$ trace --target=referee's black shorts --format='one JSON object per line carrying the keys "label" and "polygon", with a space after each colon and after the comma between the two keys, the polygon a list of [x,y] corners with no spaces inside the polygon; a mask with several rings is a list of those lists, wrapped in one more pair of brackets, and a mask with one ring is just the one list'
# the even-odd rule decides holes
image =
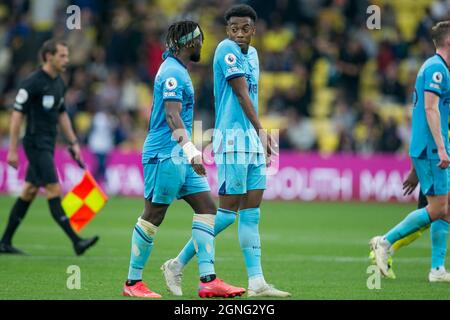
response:
{"label": "referee's black shorts", "polygon": [[48,150],[44,150],[29,146],[24,145],[24,149],[29,163],[26,173],[25,181],[39,187],[44,186],[48,184],[58,183],[58,179],[54,162],[54,155],[52,151]]}

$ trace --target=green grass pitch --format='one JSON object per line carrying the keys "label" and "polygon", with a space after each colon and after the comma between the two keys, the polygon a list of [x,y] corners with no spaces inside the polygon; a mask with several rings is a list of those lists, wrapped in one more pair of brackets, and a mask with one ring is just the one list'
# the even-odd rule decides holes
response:
{"label": "green grass pitch", "polygon": [[[382,280],[380,290],[369,290],[367,286],[368,248],[367,243],[371,236],[385,232],[415,207],[411,204],[311,203],[273,201],[263,203],[260,227],[261,235],[263,268],[267,281],[293,294],[292,299],[450,299],[450,284],[431,284],[427,282],[430,259],[430,241],[428,232],[409,247],[403,249],[395,255],[394,268],[397,275],[397,280]],[[0,299],[122,299],[121,290],[127,275],[132,227],[142,211],[143,201],[139,199],[112,198],[101,212],[82,232],[82,236],[100,235],[100,242],[83,256],[75,257],[69,241],[51,218],[45,199],[39,198],[32,206],[14,239],[14,244],[27,252],[29,256],[0,256]],[[159,267],[167,259],[176,255],[189,237],[191,230],[192,211],[184,202],[178,201],[170,207],[165,220],[157,235],[153,252],[144,272],[144,279],[153,290],[162,294],[165,299],[176,299],[166,292],[164,281]],[[247,286],[246,272],[237,237],[237,222],[221,234],[216,241],[216,271],[218,276],[235,285]],[[198,299],[196,292],[198,281],[196,258],[184,271],[183,283],[184,299]],[[81,289],[69,290],[66,285],[69,276],[66,272],[69,265],[78,265],[81,271]],[[14,201],[13,197],[0,197],[0,230],[4,229],[10,208]]]}

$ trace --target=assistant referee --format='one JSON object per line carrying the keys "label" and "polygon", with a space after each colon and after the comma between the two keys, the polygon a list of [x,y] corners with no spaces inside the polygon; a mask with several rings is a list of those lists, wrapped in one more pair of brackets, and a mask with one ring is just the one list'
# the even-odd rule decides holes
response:
{"label": "assistant referee", "polygon": [[69,51],[67,46],[63,41],[52,39],[44,43],[40,52],[43,64],[21,83],[15,102],[10,125],[10,142],[7,159],[9,165],[17,169],[19,164],[19,160],[17,148],[21,124],[26,117],[26,132],[22,143],[29,163],[26,173],[25,183],[21,193],[11,210],[8,223],[0,242],[0,253],[23,254],[24,252],[12,246],[12,238],[24,217],[30,205],[35,198],[41,186],[45,187],[50,211],[55,220],[72,242],[76,254],[80,255],[99,240],[97,236],[87,239],[80,238],[72,228],[61,206],[61,189],[56,172],[54,160],[54,149],[56,140],[58,124],[69,143],[74,159],[80,162],[81,158],[80,148],[64,105],[65,84],[60,75],[64,72],[69,61]]}

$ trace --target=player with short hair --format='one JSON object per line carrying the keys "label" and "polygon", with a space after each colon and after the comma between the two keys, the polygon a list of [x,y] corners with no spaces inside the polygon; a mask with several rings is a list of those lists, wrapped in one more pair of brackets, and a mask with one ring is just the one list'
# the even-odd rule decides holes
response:
{"label": "player with short hair", "polygon": [[99,240],[97,236],[87,239],[80,238],[72,228],[68,219],[61,205],[61,188],[56,171],[54,160],[54,151],[58,124],[69,142],[72,155],[76,161],[81,162],[80,148],[64,104],[65,85],[61,75],[65,71],[69,61],[69,49],[63,41],[56,39],[50,39],[43,44],[40,50],[43,65],[26,78],[20,85],[11,118],[10,129],[10,143],[7,158],[8,164],[17,170],[19,165],[18,148],[19,135],[22,122],[26,119],[26,129],[22,144],[29,164],[26,173],[25,182],[20,195],[12,208],[6,228],[0,242],[0,253],[21,254],[24,252],[12,246],[12,237],[27,213],[29,207],[35,198],[41,186],[45,187],[49,208],[53,218],[63,230],[72,242],[75,253],[81,255]]}
{"label": "player with short hair", "polygon": [[[394,253],[398,251],[401,248],[408,245],[413,242],[421,236],[423,232],[429,229],[430,225],[427,225],[419,230],[395,242],[392,246]],[[406,179],[405,179],[403,183],[404,196],[408,196],[412,194],[416,188],[419,182],[413,165]],[[417,210],[426,207],[428,204],[426,197],[420,189],[419,194],[417,206]],[[397,279],[393,270],[393,257],[391,256],[388,261],[388,273],[387,277],[391,279]],[[371,250],[369,254],[369,257],[375,265],[375,259],[374,252]],[[449,137],[450,135],[450,117],[449,119]],[[450,174],[450,170],[448,170],[448,174]]]}
{"label": "player with short hair", "polygon": [[383,275],[388,276],[389,272],[388,260],[392,255],[394,251],[392,247],[397,241],[410,235],[431,224],[432,256],[432,264],[428,278],[430,282],[450,282],[450,275],[445,268],[445,262],[450,215],[448,209],[450,182],[447,169],[450,162],[449,153],[448,124],[450,93],[450,74],[449,70],[450,56],[450,21],[444,21],[436,24],[432,29],[432,38],[436,48],[436,54],[425,62],[420,69],[416,81],[412,121],[412,132],[409,153],[423,193],[426,197],[428,205],[412,212],[400,223],[383,236],[378,236],[371,239],[370,246],[374,252],[376,263]]}
{"label": "player with short hair", "polygon": [[[228,37],[217,46],[214,57],[214,89],[216,118],[213,144],[218,173],[220,207],[216,215],[215,230],[216,235],[234,222],[239,211],[238,237],[245,260],[248,277],[248,296],[289,297],[289,293],[277,289],[265,281],[261,266],[261,250],[258,226],[260,218],[260,205],[266,185],[266,160],[263,146],[266,146],[267,158],[272,154],[271,137],[263,129],[258,118],[258,96],[259,64],[257,50],[250,45],[252,37],[255,33],[256,12],[249,5],[237,5],[232,7],[225,13],[226,29]],[[175,295],[182,295],[181,280],[183,267],[188,263],[195,253],[193,242],[191,239],[176,258],[166,261],[162,267],[168,289]]]}
{"label": "player with short hair", "polygon": [[175,198],[184,199],[193,209],[192,237],[197,254],[200,279],[198,293],[200,297],[231,297],[243,295],[245,289],[231,286],[216,277],[214,266],[214,227],[216,208],[210,194],[210,189],[205,176],[206,172],[202,162],[202,154],[191,141],[194,103],[194,88],[186,66],[190,61],[199,62],[204,36],[199,24],[192,21],[179,21],[169,27],[166,42],[167,50],[164,55],[164,60],[157,73],[154,85],[154,101],[151,113],[149,129],[143,148],[142,159],[144,169],[145,191],[144,189],[145,204],[144,211],[134,227],[132,238],[131,254],[128,277],[123,289],[123,295],[135,297],[160,298],[160,295],[150,290],[142,280],[143,270],[152,250],[155,236],[169,206]]}

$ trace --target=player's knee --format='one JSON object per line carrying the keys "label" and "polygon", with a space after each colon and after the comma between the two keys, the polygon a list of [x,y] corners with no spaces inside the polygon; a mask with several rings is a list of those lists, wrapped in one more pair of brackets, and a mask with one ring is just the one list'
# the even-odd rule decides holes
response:
{"label": "player's knee", "polygon": [[61,188],[59,184],[50,184],[45,187],[46,191],[47,198],[50,199],[61,196]]}
{"label": "player's knee", "polygon": [[434,220],[441,219],[445,217],[447,213],[448,207],[447,199],[443,199],[441,200],[433,201],[427,208],[427,210],[429,214]]}
{"label": "player's knee", "polygon": [[261,203],[261,200],[255,199],[247,199],[246,201],[242,201],[240,205],[240,210],[243,210],[251,208],[259,208]]}
{"label": "player's knee", "polygon": [[151,223],[156,226],[160,226],[165,218],[166,208],[161,207],[161,208],[154,207],[150,206],[145,206],[143,213],[141,217],[142,219]]}
{"label": "player's knee", "polygon": [[263,196],[263,191],[261,190],[252,190],[248,192],[246,196],[242,198],[240,205],[240,210],[242,210],[252,208],[259,208],[261,204]]}
{"label": "player's knee", "polygon": [[446,201],[443,209],[443,213],[441,217],[441,219],[447,219],[448,217],[448,213],[449,215],[448,211],[449,205],[448,207],[448,202]]}
{"label": "player's knee", "polygon": [[231,211],[236,212],[238,211],[240,206],[241,200],[240,196],[229,196],[225,197],[221,197],[220,200],[220,208]]}
{"label": "player's knee", "polygon": [[206,202],[201,204],[200,209],[199,207],[196,211],[197,214],[210,214],[215,215],[217,211],[217,208],[215,204],[211,199],[210,201],[206,201]]}
{"label": "player's knee", "polygon": [[212,214],[216,214],[217,212],[217,207],[214,202],[211,201],[210,205],[209,203],[205,210],[205,213]]}
{"label": "player's knee", "polygon": [[36,186],[30,184],[26,184],[23,190],[22,191],[21,198],[26,201],[32,201],[36,196],[39,190],[40,189]]}

